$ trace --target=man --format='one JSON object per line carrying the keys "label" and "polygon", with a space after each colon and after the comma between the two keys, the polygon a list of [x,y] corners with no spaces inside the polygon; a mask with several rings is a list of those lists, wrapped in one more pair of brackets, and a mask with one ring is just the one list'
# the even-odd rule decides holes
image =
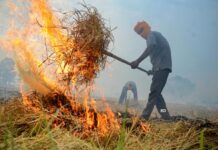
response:
{"label": "man", "polygon": [[131,81],[128,81],[123,87],[119,100],[119,104],[122,104],[125,100],[126,102],[127,96],[127,92],[128,90],[132,91],[134,98],[134,102],[138,103],[138,99],[137,90],[135,82]]}
{"label": "man", "polygon": [[152,82],[150,87],[150,91],[148,101],[146,107],[143,111],[142,116],[140,116],[147,120],[148,120],[152,112],[155,105],[162,118],[162,119],[169,120],[170,116],[168,111],[163,97],[161,93],[166,83],[169,74],[172,70],[171,50],[167,40],[164,37],[161,33],[155,31],[151,31],[151,29],[148,23],[144,21],[137,23],[134,28],[135,32],[145,39],[147,43],[147,47],[140,57],[136,60],[131,63],[132,70],[133,69],[135,69],[140,63],[142,61],[149,55],[152,66],[152,71],[148,71],[150,72],[148,73],[153,75]]}

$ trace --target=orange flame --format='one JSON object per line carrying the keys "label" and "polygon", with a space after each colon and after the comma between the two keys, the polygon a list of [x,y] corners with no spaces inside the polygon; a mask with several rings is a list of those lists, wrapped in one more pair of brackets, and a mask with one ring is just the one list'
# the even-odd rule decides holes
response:
{"label": "orange flame", "polygon": [[[45,46],[43,40],[45,38],[48,45],[52,50],[57,59],[56,65],[59,67],[54,73],[65,73],[72,70],[66,64],[62,51],[64,51],[70,47],[73,47],[73,41],[69,41],[65,33],[61,29],[56,27],[61,24],[58,19],[54,14],[51,8],[48,4],[46,0],[30,0],[30,10],[29,15],[27,21],[23,21],[22,28],[20,24],[17,27],[15,22],[21,21],[20,18],[12,20],[9,28],[7,33],[4,37],[0,39],[0,46],[4,49],[11,52],[16,63],[17,70],[23,80],[30,88],[35,90],[44,95],[46,95],[54,91],[63,91],[61,85],[56,78],[51,78],[52,73],[46,74],[46,68],[41,67],[42,62],[37,55],[43,54],[43,50]],[[85,94],[84,101],[83,105],[85,109],[86,125],[88,129],[98,128],[100,132],[104,134],[109,131],[109,126],[115,129],[119,129],[119,125],[113,113],[106,103],[106,113],[98,113],[96,108],[96,104],[95,100],[91,98],[89,94]],[[23,101],[25,105],[30,106],[32,105],[22,88],[23,87],[21,84],[21,92],[23,95]],[[19,7],[14,4],[10,3],[9,6],[12,11],[18,11]],[[84,59],[83,54],[79,51],[75,53],[75,57],[78,57],[83,63],[82,59]],[[81,74],[86,73],[77,68],[78,66],[72,69],[74,73],[81,72]],[[76,110],[80,107],[72,102],[72,109]],[[88,102],[91,99],[91,108],[88,103]],[[74,79],[73,82],[77,82]],[[83,66],[82,62],[80,65]],[[99,66],[94,66],[97,68]]]}

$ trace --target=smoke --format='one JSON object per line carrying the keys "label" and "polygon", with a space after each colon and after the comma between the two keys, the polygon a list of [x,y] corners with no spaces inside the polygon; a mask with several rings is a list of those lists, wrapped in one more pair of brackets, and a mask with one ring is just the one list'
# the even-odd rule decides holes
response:
{"label": "smoke", "polygon": [[[40,38],[36,33],[38,29],[34,24],[31,17],[26,14],[28,9],[22,5],[15,5],[19,3],[14,3],[9,3],[5,6],[11,8],[4,12],[8,12],[6,16],[10,16],[9,18],[5,18],[9,24],[6,23],[5,25],[7,28],[1,33],[0,42],[0,47],[7,53],[11,55],[14,60],[16,64],[16,70],[24,82],[32,89],[39,91],[41,93],[46,94],[53,90],[55,85],[45,75],[42,71],[42,68],[39,68],[40,61],[36,54],[40,53],[40,50],[43,46],[38,42]],[[14,15],[8,15],[12,13]]]}
{"label": "smoke", "polygon": [[166,100],[174,103],[194,103],[195,99],[196,99],[194,95],[195,95],[197,85],[190,80],[190,79],[177,75],[174,76],[168,79],[167,83],[164,89],[163,94]]}
{"label": "smoke", "polygon": [[177,76],[174,76],[168,79],[168,81],[165,89],[165,93],[170,95],[177,99],[183,98],[182,99],[189,97],[195,90],[196,86],[191,80],[190,80],[186,78],[176,75]]}
{"label": "smoke", "polygon": [[[216,86],[213,87],[211,84],[207,83],[201,81],[201,82],[197,80],[194,82],[190,79],[177,75],[168,79],[166,86],[163,92],[163,94],[166,100],[174,103],[178,103],[189,104],[200,105],[216,107],[218,106],[218,103],[216,99],[216,95],[214,91],[215,88],[216,90]],[[207,85],[209,86],[204,86]]]}
{"label": "smoke", "polygon": [[0,47],[0,59],[1,61],[4,57],[5,59],[5,52],[4,54],[3,49],[2,51]]}

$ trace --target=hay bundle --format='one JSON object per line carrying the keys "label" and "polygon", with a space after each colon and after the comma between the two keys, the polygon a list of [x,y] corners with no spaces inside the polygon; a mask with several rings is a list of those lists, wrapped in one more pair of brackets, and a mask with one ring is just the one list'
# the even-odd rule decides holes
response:
{"label": "hay bundle", "polygon": [[[100,70],[104,69],[106,61],[106,56],[104,55],[104,51],[107,51],[110,42],[113,41],[113,37],[111,33],[112,30],[108,27],[105,26],[104,20],[98,12],[96,8],[82,4],[82,9],[75,9],[74,11],[62,13],[63,17],[59,21],[61,25],[55,27],[60,29],[67,37],[65,42],[61,41],[60,45],[62,50],[56,55],[54,61],[58,62],[59,72],[61,76],[60,80],[63,81],[69,85],[70,83],[74,83],[74,85],[78,85],[80,86],[92,82],[97,75]],[[55,51],[52,48],[51,51]]]}

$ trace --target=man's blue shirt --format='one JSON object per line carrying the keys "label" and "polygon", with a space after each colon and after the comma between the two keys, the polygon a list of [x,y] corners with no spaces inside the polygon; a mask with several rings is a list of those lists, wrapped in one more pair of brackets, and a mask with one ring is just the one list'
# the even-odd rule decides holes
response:
{"label": "man's blue shirt", "polygon": [[171,50],[168,41],[163,37],[161,33],[155,31],[151,31],[148,35],[146,40],[147,42],[147,47],[153,47],[151,48],[149,53],[150,59],[151,62],[153,67],[153,71],[161,70],[166,69],[170,69],[168,70],[172,71],[172,67]]}

